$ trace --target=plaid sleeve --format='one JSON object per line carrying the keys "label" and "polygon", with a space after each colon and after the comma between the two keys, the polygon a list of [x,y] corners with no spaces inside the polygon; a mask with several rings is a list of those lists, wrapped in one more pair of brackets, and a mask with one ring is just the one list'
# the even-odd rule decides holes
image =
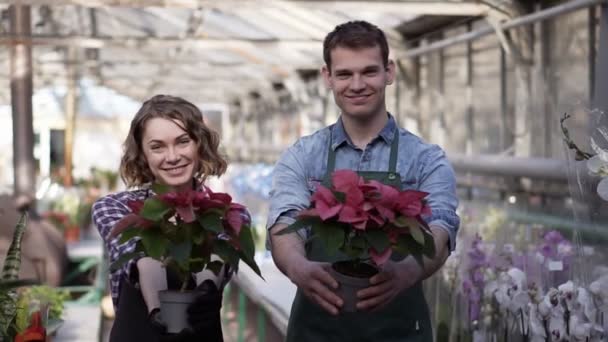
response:
{"label": "plaid sleeve", "polygon": [[[123,192],[117,194],[109,195],[102,198],[95,202],[92,208],[92,219],[100,234],[104,241],[110,260],[110,264],[114,262],[123,255],[134,251],[138,238],[134,238],[122,244],[119,243],[119,236],[114,238],[110,238],[110,234],[115,224],[123,217],[131,211],[127,205],[128,201],[142,199],[137,197],[137,192]],[[130,270],[138,258],[133,258],[121,268],[110,273],[110,287],[112,299],[115,309],[117,309],[120,291],[121,279],[128,279]]]}

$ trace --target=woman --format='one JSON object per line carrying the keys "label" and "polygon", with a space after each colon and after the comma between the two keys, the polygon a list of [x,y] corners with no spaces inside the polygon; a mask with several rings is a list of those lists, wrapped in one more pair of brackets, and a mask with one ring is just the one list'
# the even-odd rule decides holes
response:
{"label": "woman", "polygon": [[[120,168],[121,177],[128,187],[137,189],[108,195],[100,199],[93,205],[92,214],[94,222],[105,242],[111,262],[116,261],[120,256],[135,251],[136,237],[121,245],[116,237],[111,239],[110,234],[115,224],[131,211],[126,204],[131,201],[143,200],[153,194],[148,185],[153,182],[166,185],[176,192],[201,187],[207,176],[219,176],[226,171],[226,162],[218,152],[219,136],[203,122],[203,116],[199,109],[191,103],[181,98],[164,95],[156,95],[144,103],[131,122],[130,130],[124,145],[124,152]],[[178,287],[179,282],[174,275],[168,274],[159,262],[148,257],[133,258],[123,267],[112,272],[110,277],[112,298],[116,312],[116,317],[110,338],[110,342],[135,341],[223,341],[219,313],[221,305],[221,291],[229,278],[227,271],[221,272],[212,285],[216,295],[201,297],[188,308],[189,322],[193,328],[174,336],[164,335],[162,321],[158,318],[159,308],[158,291]]]}

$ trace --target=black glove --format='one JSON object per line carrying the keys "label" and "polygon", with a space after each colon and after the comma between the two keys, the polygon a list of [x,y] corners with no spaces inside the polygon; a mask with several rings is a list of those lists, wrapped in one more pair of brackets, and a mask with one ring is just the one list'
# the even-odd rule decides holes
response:
{"label": "black glove", "polygon": [[193,303],[189,305],[187,309],[188,317],[188,324],[192,327],[175,334],[168,334],[164,325],[158,318],[154,311],[150,314],[150,322],[156,329],[160,329],[162,332],[159,342],[223,342],[223,337],[221,323],[220,311],[222,303],[222,294],[211,280],[207,280],[196,288],[204,294],[197,297]]}
{"label": "black glove", "polygon": [[206,280],[196,288],[204,294],[196,298],[194,302],[190,304],[187,310],[188,316],[188,322],[192,328],[194,334],[199,336],[206,342],[223,342],[220,312],[222,304],[222,294],[211,280]]}

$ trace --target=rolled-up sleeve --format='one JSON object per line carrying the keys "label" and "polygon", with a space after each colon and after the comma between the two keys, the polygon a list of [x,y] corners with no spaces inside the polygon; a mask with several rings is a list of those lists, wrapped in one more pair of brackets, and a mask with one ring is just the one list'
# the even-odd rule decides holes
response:
{"label": "rolled-up sleeve", "polygon": [[[272,188],[270,193],[269,210],[267,225],[268,230],[278,223],[289,224],[295,222],[295,217],[300,210],[307,208],[310,204],[310,194],[307,183],[307,173],[304,165],[305,155],[301,142],[299,141],[284,152],[274,167],[272,179]],[[306,232],[302,232],[300,236],[306,239]]]}
{"label": "rolled-up sleeve", "polygon": [[450,252],[454,250],[456,242],[456,238],[460,223],[460,219],[456,212],[458,204],[458,199],[456,195],[456,179],[454,171],[442,149],[435,145],[431,145],[421,156],[421,162],[419,166],[420,181],[419,186],[420,191],[428,192],[427,202],[431,210],[430,216],[424,218],[429,225],[436,226],[446,230],[449,236],[449,248]]}
{"label": "rolled-up sleeve", "polygon": [[[119,259],[122,255],[136,251],[136,243],[139,238],[134,238],[122,244],[119,243],[119,236],[113,238],[110,237],[112,229],[117,222],[132,211],[122,201],[110,195],[97,200],[92,207],[92,219],[105,243],[109,255],[110,263],[112,263]],[[110,275],[111,294],[115,308],[117,308],[120,290],[120,282],[123,276],[128,278],[131,268],[138,258],[133,258],[119,269],[113,271]]]}

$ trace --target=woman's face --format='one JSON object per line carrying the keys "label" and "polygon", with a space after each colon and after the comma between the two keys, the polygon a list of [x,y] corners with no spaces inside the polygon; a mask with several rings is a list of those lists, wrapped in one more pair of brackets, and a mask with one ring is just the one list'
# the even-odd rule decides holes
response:
{"label": "woman's face", "polygon": [[180,121],[161,118],[154,118],[147,121],[144,127],[142,142],[143,151],[150,170],[154,176],[156,182],[170,186],[173,190],[180,191],[192,188],[192,179],[198,167],[199,160],[197,150],[197,144],[188,134],[184,129],[183,125]]}

